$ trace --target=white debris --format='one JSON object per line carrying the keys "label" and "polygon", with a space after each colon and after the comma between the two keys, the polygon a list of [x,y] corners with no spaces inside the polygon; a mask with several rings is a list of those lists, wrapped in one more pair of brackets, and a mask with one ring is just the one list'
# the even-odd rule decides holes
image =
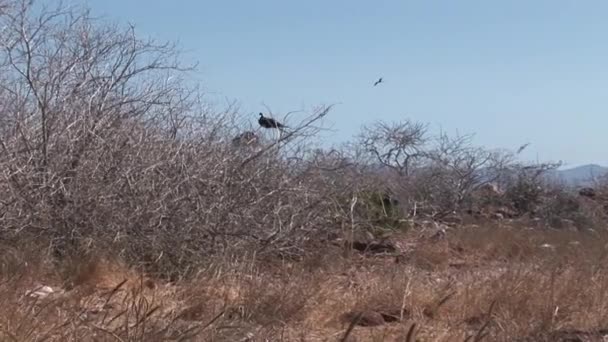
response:
{"label": "white debris", "polygon": [[26,296],[32,297],[35,298],[42,299],[47,297],[55,292],[50,286],[40,286],[30,291],[26,291]]}

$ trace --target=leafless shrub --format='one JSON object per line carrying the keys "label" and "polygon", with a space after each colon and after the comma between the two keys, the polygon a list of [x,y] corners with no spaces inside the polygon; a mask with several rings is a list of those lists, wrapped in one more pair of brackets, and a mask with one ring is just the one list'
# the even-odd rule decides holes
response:
{"label": "leafless shrub", "polygon": [[[93,246],[110,246],[124,258],[171,276],[189,272],[204,255],[240,251],[289,255],[302,254],[301,244],[336,220],[330,205],[335,192],[346,191],[347,182],[333,186],[327,172],[337,172],[341,162],[323,170],[319,164],[333,164],[311,155],[307,140],[321,130],[317,125],[332,107],[322,106],[301,117],[300,122],[289,122],[290,128],[277,137],[262,138],[254,149],[235,149],[231,138],[245,129],[236,123],[242,119],[233,103],[221,111],[210,108],[196,88],[188,87],[187,76],[192,67],[179,64],[176,46],[138,38],[133,27],[123,29],[92,18],[87,10],[43,8],[37,13],[28,1],[17,1],[0,17],[4,30],[0,45],[1,95],[3,100],[0,164],[1,175],[0,188],[6,195],[1,206],[0,226],[5,237],[27,234],[47,239],[58,257]],[[265,136],[272,132],[257,130],[256,135]]]}
{"label": "leafless shrub", "polygon": [[509,161],[503,153],[492,151],[472,145],[472,135],[451,137],[444,133],[440,133],[436,145],[427,153],[428,165],[418,178],[420,185],[426,195],[426,201],[433,205],[433,210],[438,216],[472,207],[472,193],[485,185],[495,182],[499,176],[499,172]]}
{"label": "leafless shrub", "polygon": [[534,215],[543,199],[544,192],[547,186],[547,180],[545,177],[549,171],[557,169],[560,165],[559,163],[541,163],[530,165],[515,164],[509,167],[503,175],[503,183],[506,183],[506,192],[505,197],[514,208],[521,215],[528,213]]}
{"label": "leafless shrub", "polygon": [[[424,213],[434,216],[439,216],[459,210],[470,205],[472,193],[483,185],[496,181],[501,172],[511,161],[506,153],[487,150],[473,145],[471,135],[453,137],[441,132],[436,138],[429,134],[426,125],[407,120],[390,124],[378,122],[364,128],[358,139],[368,156],[367,163],[379,165],[373,170],[391,181],[385,181],[384,186],[396,188],[401,195],[399,199],[406,207],[405,211],[416,214]],[[391,177],[385,177],[391,171],[395,171]]]}
{"label": "leafless shrub", "polygon": [[[568,186],[551,181],[550,175],[561,163],[523,163],[516,158],[529,144],[524,145],[514,152],[502,150],[491,150],[473,145],[472,135],[460,135],[452,136],[441,131],[436,137],[429,133],[426,125],[406,120],[392,123],[376,122],[364,127],[352,149],[352,155],[360,172],[364,173],[368,181],[359,182],[359,190],[371,195],[360,197],[359,207],[366,209],[357,214],[362,219],[377,216],[374,212],[388,213],[382,200],[390,192],[399,201],[400,207],[397,211],[397,219],[407,216],[429,216],[436,219],[466,213],[481,213],[481,209],[507,211],[509,217],[526,215],[540,219],[548,226],[557,226],[574,221],[576,226],[589,226],[591,221],[597,221],[601,215],[587,206],[581,206],[575,198],[568,199],[570,195]],[[481,190],[489,185],[494,191],[489,194]]]}
{"label": "leafless shrub", "polygon": [[407,120],[402,122],[392,123],[387,123],[380,121],[373,124],[369,127],[364,127],[359,137],[359,142],[364,149],[370,154],[373,160],[381,165],[396,171],[400,176],[409,176],[413,168],[417,166],[417,162],[425,156],[423,148],[427,140],[427,126],[423,124]]}

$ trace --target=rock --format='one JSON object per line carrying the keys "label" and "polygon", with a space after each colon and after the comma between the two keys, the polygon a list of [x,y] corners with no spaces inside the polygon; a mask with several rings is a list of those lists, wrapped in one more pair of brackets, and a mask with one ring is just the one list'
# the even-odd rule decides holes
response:
{"label": "rock", "polygon": [[481,215],[482,215],[482,211],[480,209],[476,208],[474,209],[468,209],[464,212],[468,215],[477,217]]}
{"label": "rock", "polygon": [[434,241],[439,241],[445,239],[447,233],[445,228],[441,228],[434,232],[429,238],[429,240]]}
{"label": "rock", "polygon": [[504,206],[496,209],[495,214],[500,214],[504,217],[502,218],[512,218],[516,216],[516,212],[507,207],[505,207]]}
{"label": "rock", "polygon": [[355,336],[351,335],[347,336],[346,338],[342,338],[341,342],[357,342],[359,341]]}
{"label": "rock", "polygon": [[150,279],[146,279],[144,282],[144,287],[145,285],[148,289],[152,289],[152,290],[156,288],[156,285],[154,281]]}
{"label": "rock", "polygon": [[238,341],[241,342],[250,342],[254,340],[255,336],[252,332],[247,332],[244,337],[240,340]]}
{"label": "rock", "polygon": [[388,241],[372,241],[368,242],[360,241],[353,241],[352,245],[353,249],[357,250],[361,252],[365,252],[377,254],[382,253],[393,253],[397,251],[395,245]]}
{"label": "rock", "polygon": [[463,223],[463,220],[461,216],[455,213],[451,213],[453,214],[450,214],[441,219],[442,222],[449,225],[459,225]]}
{"label": "rock", "polygon": [[204,313],[206,308],[204,304],[200,303],[199,303],[188,307],[181,312],[178,316],[181,319],[187,321],[198,321],[202,319]]}
{"label": "rock", "polygon": [[404,309],[402,313],[401,310],[382,311],[378,311],[383,318],[385,322],[389,323],[402,321],[402,317],[403,315],[403,319],[409,318],[410,316],[410,311],[406,309]]}
{"label": "rock", "polygon": [[539,246],[541,247],[539,248],[548,249],[554,250],[555,248],[555,246],[551,244],[545,243]]}
{"label": "rock", "polygon": [[50,286],[39,286],[32,290],[28,291],[26,291],[26,295],[30,297],[35,298],[42,299],[47,297],[55,292]]}
{"label": "rock", "polygon": [[586,187],[579,190],[579,195],[583,197],[593,198],[596,197],[596,193],[595,189],[588,187]]}
{"label": "rock", "polygon": [[560,228],[569,230],[574,231],[578,230],[577,229],[576,223],[573,220],[569,219],[561,219],[559,223]]}
{"label": "rock", "polygon": [[496,183],[491,182],[493,183],[487,183],[481,186],[478,191],[479,193],[488,197],[496,197],[500,196],[504,194],[504,191],[500,189],[499,185]]}
{"label": "rock", "polygon": [[447,233],[451,228],[448,226],[444,224],[434,222],[434,227],[430,229],[432,231],[428,233],[427,238],[432,241],[437,241],[445,239]]}
{"label": "rock", "polygon": [[481,315],[479,315],[471,316],[465,319],[464,322],[465,323],[478,329],[482,326],[487,319],[484,314]]}
{"label": "rock", "polygon": [[349,312],[343,315],[342,319],[349,324],[353,324],[361,326],[367,327],[384,325],[386,322],[382,314],[378,312],[374,311],[368,311],[358,312],[352,311],[354,312]]}
{"label": "rock", "polygon": [[515,341],[522,342],[535,342],[540,341],[563,342],[601,342],[606,341],[606,337],[608,337],[608,331],[605,329],[600,329],[596,331],[588,331],[573,329],[565,329],[561,330],[557,330],[543,333],[539,333],[525,337]]}
{"label": "rock", "polygon": [[460,260],[458,261],[454,261],[449,263],[448,266],[452,268],[459,269],[461,269],[467,266],[467,263],[464,261]]}
{"label": "rock", "polygon": [[408,255],[400,254],[396,256],[394,260],[396,264],[403,264],[408,262],[412,258]]}

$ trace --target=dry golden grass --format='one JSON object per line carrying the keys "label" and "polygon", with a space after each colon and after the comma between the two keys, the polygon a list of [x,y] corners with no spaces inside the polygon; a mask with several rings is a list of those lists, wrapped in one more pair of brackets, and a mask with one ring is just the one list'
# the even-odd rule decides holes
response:
{"label": "dry golden grass", "polygon": [[[37,248],[4,248],[2,254],[2,278],[0,284],[0,335],[2,341],[247,341],[408,341],[458,341],[511,341],[564,340],[568,337],[588,335],[571,341],[592,341],[591,332],[608,327],[608,275],[603,262],[608,252],[608,237],[602,234],[523,230],[506,227],[478,228],[455,229],[444,240],[432,242],[409,234],[399,237],[411,246],[397,262],[391,257],[364,257],[356,255],[351,258],[276,264],[247,261],[216,262],[200,272],[198,278],[171,284],[147,278],[117,261],[88,258],[59,265],[47,262]],[[25,293],[38,285],[48,285],[57,291],[47,297],[35,299]],[[352,325],[354,317],[370,326]],[[373,322],[383,319],[390,322],[378,326]]]}

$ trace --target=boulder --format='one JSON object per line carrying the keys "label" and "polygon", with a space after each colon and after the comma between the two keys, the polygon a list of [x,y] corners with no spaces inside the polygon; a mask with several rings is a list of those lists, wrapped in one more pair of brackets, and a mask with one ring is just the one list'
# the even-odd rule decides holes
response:
{"label": "boulder", "polygon": [[389,241],[362,241],[353,241],[352,246],[355,250],[366,253],[380,254],[381,253],[396,253],[397,249],[394,244]]}
{"label": "boulder", "polygon": [[590,187],[586,187],[579,190],[579,195],[583,197],[593,198],[596,197],[596,190]]}

